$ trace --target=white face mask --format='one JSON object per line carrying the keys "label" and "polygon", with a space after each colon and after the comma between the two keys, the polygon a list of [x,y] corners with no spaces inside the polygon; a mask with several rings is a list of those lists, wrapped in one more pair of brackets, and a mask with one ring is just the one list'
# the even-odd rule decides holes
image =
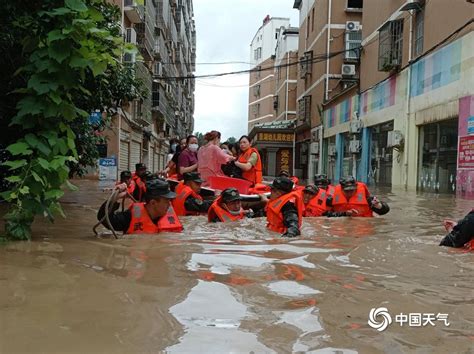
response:
{"label": "white face mask", "polygon": [[198,144],[190,144],[188,147],[190,151],[195,152],[198,150],[199,146]]}

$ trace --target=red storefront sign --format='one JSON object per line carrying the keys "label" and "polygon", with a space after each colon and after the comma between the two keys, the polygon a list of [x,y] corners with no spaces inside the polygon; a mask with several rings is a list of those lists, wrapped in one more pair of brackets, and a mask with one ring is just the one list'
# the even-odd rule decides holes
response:
{"label": "red storefront sign", "polygon": [[463,136],[459,138],[458,153],[458,169],[474,169],[474,136]]}

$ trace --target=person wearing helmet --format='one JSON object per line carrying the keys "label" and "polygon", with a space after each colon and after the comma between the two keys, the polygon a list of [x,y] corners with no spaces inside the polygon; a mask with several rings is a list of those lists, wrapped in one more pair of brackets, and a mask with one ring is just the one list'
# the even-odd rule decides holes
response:
{"label": "person wearing helmet", "polygon": [[141,163],[137,163],[135,166],[135,171],[132,175],[132,183],[133,187],[129,188],[132,190],[131,194],[135,200],[139,201],[143,201],[146,190],[146,178],[147,168],[145,164]]}
{"label": "person wearing helmet", "polygon": [[327,212],[326,201],[326,192],[324,189],[316,187],[315,185],[308,185],[302,190],[302,195],[304,206],[303,217],[316,217],[323,216]]}
{"label": "person wearing helmet", "polygon": [[331,182],[327,175],[323,174],[318,174],[314,176],[314,185],[320,189],[326,190],[327,194],[331,194],[332,193],[334,188],[331,184]]}
{"label": "person wearing helmet", "polygon": [[383,215],[389,212],[390,208],[386,203],[379,200],[375,196],[371,196],[366,185],[364,183],[356,181],[353,176],[348,176],[340,179],[340,183],[334,189],[333,194],[328,196],[326,202],[329,211],[324,214],[331,217],[340,216],[367,217],[372,217],[374,212],[379,215]]}
{"label": "person wearing helmet", "polygon": [[286,177],[277,177],[270,186],[271,190],[271,195],[266,207],[267,223],[267,228],[273,231],[281,233],[284,237],[294,237],[300,235],[300,229],[302,222],[302,215],[304,206],[299,192],[293,190],[293,181]]}
{"label": "person wearing helmet", "polygon": [[295,189],[297,185],[298,186],[299,181],[298,177],[294,176],[290,176],[289,172],[286,170],[281,170],[278,175],[278,177],[286,177],[293,181],[294,185],[294,187]]}
{"label": "person wearing helmet", "polygon": [[173,202],[173,206],[178,216],[197,215],[207,214],[210,207],[213,201],[205,200],[200,196],[201,185],[204,182],[198,172],[185,172],[183,176],[184,181],[179,183],[176,188],[177,197]]}
{"label": "person wearing helmet", "polygon": [[178,218],[171,205],[171,200],[175,198],[176,194],[170,190],[168,182],[159,178],[155,178],[146,182],[146,191],[144,197],[145,203],[137,202],[132,204],[129,209],[121,212],[116,212],[120,204],[116,201],[127,196],[127,185],[124,183],[116,187],[120,192],[117,197],[113,202],[113,206],[109,212],[108,219],[110,223],[104,218],[106,211],[106,202],[104,202],[100,208],[97,216],[98,220],[103,220],[102,224],[108,228],[113,227],[114,230],[123,232],[129,234],[135,234],[169,232],[180,232],[183,228]]}
{"label": "person wearing helmet", "polygon": [[246,214],[242,207],[241,203],[241,199],[239,191],[235,188],[228,188],[223,190],[219,197],[215,200],[209,209],[208,214],[208,222],[223,222],[234,221],[239,220],[244,218]]}

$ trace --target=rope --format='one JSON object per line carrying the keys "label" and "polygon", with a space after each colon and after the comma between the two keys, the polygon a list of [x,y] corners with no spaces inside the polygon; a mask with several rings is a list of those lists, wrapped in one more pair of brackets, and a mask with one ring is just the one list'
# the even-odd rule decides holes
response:
{"label": "rope", "polygon": [[119,238],[116,233],[110,221],[109,214],[111,212],[110,205],[111,200],[116,201],[117,196],[120,192],[119,190],[115,189],[111,194],[107,200],[106,202],[105,209],[105,214],[102,218],[98,223],[94,225],[93,230],[97,238],[99,235],[96,229],[100,225],[106,220],[109,228],[112,232],[116,240],[117,239]]}

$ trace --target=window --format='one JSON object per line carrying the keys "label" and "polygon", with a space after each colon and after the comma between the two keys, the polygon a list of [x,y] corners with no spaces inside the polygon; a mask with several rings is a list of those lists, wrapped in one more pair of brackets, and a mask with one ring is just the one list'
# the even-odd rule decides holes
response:
{"label": "window", "polygon": [[257,66],[256,69],[255,76],[257,80],[260,79],[261,75],[261,66]]}
{"label": "window", "polygon": [[416,12],[415,23],[415,28],[414,49],[414,55],[415,57],[421,55],[423,52],[423,48],[424,26],[424,11],[422,10]]}
{"label": "window", "polygon": [[298,118],[302,123],[306,123],[310,124],[311,122],[311,96],[309,95],[310,96],[305,96],[301,99],[298,102]]}
{"label": "window", "polygon": [[258,117],[260,114],[260,103],[256,103],[258,104],[253,105],[253,113],[255,117]]}
{"label": "window", "polygon": [[306,76],[312,72],[312,66],[313,52],[309,51],[304,53],[304,56],[300,58],[300,78],[306,78]]}
{"label": "window", "polygon": [[262,49],[263,48],[259,47],[258,48],[254,50],[254,59],[256,60],[260,59],[262,54],[261,53]]}
{"label": "window", "polygon": [[313,7],[312,12],[312,16],[311,29],[312,33],[314,31],[315,15],[315,8]]}
{"label": "window", "polygon": [[310,14],[307,18],[306,31],[306,38],[308,38],[310,29],[310,24],[311,16]]}
{"label": "window", "polygon": [[273,97],[273,105],[274,111],[275,109],[278,113],[279,103],[279,97],[280,96],[276,95],[274,96]]}
{"label": "window", "polygon": [[363,6],[363,0],[347,0],[347,9],[352,9],[352,10],[356,9],[358,10],[362,10]]}
{"label": "window", "polygon": [[348,60],[358,60],[359,58],[360,50],[362,39],[362,32],[360,31],[347,31],[345,34],[345,59]]}
{"label": "window", "polygon": [[398,20],[388,21],[379,31],[379,46],[378,69],[380,71],[391,71],[396,68],[400,67],[402,58],[403,38],[403,19]]}
{"label": "window", "polygon": [[278,31],[276,31],[275,34],[275,39],[278,39]]}
{"label": "window", "polygon": [[253,93],[255,97],[259,97],[260,95],[260,85],[256,85],[255,87],[254,85],[253,92]]}
{"label": "window", "polygon": [[160,98],[159,87],[160,86],[158,82],[153,82],[152,85],[152,107],[158,107],[159,105]]}

